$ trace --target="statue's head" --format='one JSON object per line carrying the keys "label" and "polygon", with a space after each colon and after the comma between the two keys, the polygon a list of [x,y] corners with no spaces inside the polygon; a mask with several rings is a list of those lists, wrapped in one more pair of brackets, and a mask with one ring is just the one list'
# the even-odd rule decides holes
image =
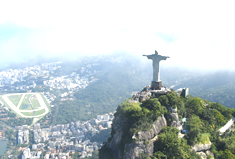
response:
{"label": "statue's head", "polygon": [[155,49],[155,54],[159,55],[158,54],[158,53]]}

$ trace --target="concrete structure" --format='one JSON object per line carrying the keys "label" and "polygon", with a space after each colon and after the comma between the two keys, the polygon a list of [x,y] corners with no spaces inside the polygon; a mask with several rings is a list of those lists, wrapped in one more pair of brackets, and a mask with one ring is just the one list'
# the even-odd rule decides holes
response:
{"label": "concrete structure", "polygon": [[230,128],[231,128],[234,123],[235,119],[233,116],[223,127],[219,129],[220,134],[222,135],[224,132]]}
{"label": "concrete structure", "polygon": [[35,144],[33,144],[32,147],[33,150],[37,149],[37,145]]}
{"label": "concrete structure", "polygon": [[155,50],[155,54],[149,55],[144,55],[142,56],[147,56],[147,58],[153,60],[153,64],[152,62],[153,68],[153,80],[151,84],[151,89],[155,90],[159,90],[162,86],[162,83],[160,79],[160,62],[161,60],[165,60],[170,57],[166,56],[162,56],[157,54],[159,53]]}
{"label": "concrete structure", "polygon": [[35,123],[34,126],[34,130],[39,130],[40,128],[40,123]]}
{"label": "concrete structure", "polygon": [[189,94],[189,88],[185,88],[182,90],[181,97],[182,95],[185,99]]}
{"label": "concrete structure", "polygon": [[180,94],[182,97],[186,98],[189,94],[189,88],[180,88],[175,91]]}
{"label": "concrete structure", "polygon": [[26,148],[23,152],[22,159],[26,159],[31,157],[30,149],[28,148]]}
{"label": "concrete structure", "polygon": [[24,131],[20,130],[18,132],[18,144],[22,144],[23,142],[27,144],[29,141],[29,130],[25,129],[27,130],[22,130]]}
{"label": "concrete structure", "polygon": [[22,136],[18,136],[18,144],[22,144],[22,140],[23,142]]}

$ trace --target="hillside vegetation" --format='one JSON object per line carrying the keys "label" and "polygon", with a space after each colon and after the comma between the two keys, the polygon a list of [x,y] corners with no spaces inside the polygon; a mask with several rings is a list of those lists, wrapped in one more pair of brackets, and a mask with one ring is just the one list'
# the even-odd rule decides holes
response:
{"label": "hillside vegetation", "polygon": [[[198,97],[189,96],[186,98],[180,97],[177,93],[171,92],[170,94],[164,95],[158,98],[152,97],[142,103],[133,103],[128,100],[119,105],[115,114],[115,118],[120,117],[125,121],[122,126],[123,134],[122,139],[118,147],[120,152],[124,153],[125,148],[124,144],[136,142],[136,139],[131,138],[133,135],[138,136],[138,132],[142,131],[146,131],[150,129],[153,123],[159,116],[164,115],[167,120],[167,126],[165,126],[158,136],[158,138],[154,143],[154,155],[148,157],[145,153],[141,154],[141,158],[147,158],[151,159],[162,158],[180,158],[184,159],[189,158],[200,158],[200,156],[193,151],[191,151],[191,146],[204,144],[212,142],[211,151],[214,155],[215,158],[224,158],[231,159],[235,157],[235,150],[234,152],[235,144],[235,132],[227,132],[220,136],[218,130],[230,120],[235,114],[235,109],[227,108],[221,104],[202,99]],[[170,113],[170,108],[178,108],[178,113],[180,121],[184,117],[186,117],[189,128],[189,133],[186,133],[182,139],[178,137],[179,131],[177,128],[171,126],[172,120],[168,117]],[[116,133],[112,127],[111,136],[105,145],[100,149],[100,158],[116,158],[112,155],[112,151],[106,146],[108,142],[110,142]],[[206,157],[210,158],[210,154]]]}
{"label": "hillside vegetation", "polygon": [[[132,92],[141,89],[140,85],[141,86],[149,80],[144,69],[138,69],[131,65],[127,62],[122,62],[122,64],[114,64],[112,65],[104,64],[107,68],[97,76],[98,80],[90,85],[84,89],[82,89],[75,93],[70,97],[75,97],[75,101],[66,100],[68,101],[62,101],[58,102],[59,108],[58,112],[56,115],[56,123],[67,123],[72,121],[81,120],[88,120],[95,117],[99,114],[104,114],[108,112],[113,112],[120,103],[131,95]],[[140,75],[143,78],[139,78]]]}
{"label": "hillside vegetation", "polygon": [[174,89],[183,88],[181,87],[186,87],[190,88],[190,94],[194,96],[197,96],[204,99],[208,100],[212,102],[218,102],[230,108],[235,108],[235,80],[234,82],[235,76],[235,72],[233,71],[219,71],[215,72],[202,75],[199,75],[183,81],[182,84],[176,86]]}
{"label": "hillside vegetation", "polygon": [[[87,120],[92,118],[99,114],[103,114],[115,111],[116,107],[122,103],[126,99],[131,96],[131,92],[140,90],[142,87],[151,83],[152,75],[152,62],[146,59],[143,63],[138,57],[118,54],[100,58],[98,57],[75,59],[72,61],[64,61],[61,65],[62,67],[52,73],[53,77],[68,76],[74,72],[81,76],[86,76],[86,73],[81,73],[81,68],[89,64],[93,64],[95,60],[93,59],[98,59],[96,63],[100,64],[92,67],[88,70],[92,72],[95,70],[97,73],[92,76],[98,80],[93,83],[90,83],[85,89],[81,89],[72,95],[67,97],[73,99],[73,100],[60,101],[60,94],[69,91],[67,90],[56,90],[50,91],[49,87],[43,87],[41,88],[37,87],[32,90],[36,92],[48,92],[57,96],[57,99],[52,104],[56,108],[52,108],[53,120],[52,118],[53,124],[63,124],[80,120]],[[193,70],[188,70],[184,68],[168,67],[163,66],[161,69],[161,80],[163,81],[163,85],[168,86],[177,85],[174,89],[185,87],[190,88],[190,94],[214,102],[219,102],[228,107],[234,107],[233,103],[235,103],[234,98],[235,89],[232,82],[233,76],[227,72],[223,72],[206,75],[198,71]],[[106,59],[117,58],[120,60],[116,63],[112,63]],[[38,86],[43,84],[44,78],[38,78],[37,81]],[[176,85],[180,83],[184,83],[185,84]]]}

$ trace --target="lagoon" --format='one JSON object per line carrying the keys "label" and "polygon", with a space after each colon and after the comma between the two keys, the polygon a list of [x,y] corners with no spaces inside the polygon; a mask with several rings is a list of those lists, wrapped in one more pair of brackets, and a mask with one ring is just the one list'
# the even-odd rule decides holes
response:
{"label": "lagoon", "polygon": [[29,105],[28,104],[24,104],[22,109],[27,109]]}
{"label": "lagoon", "polygon": [[8,141],[0,140],[0,156],[4,154],[7,148],[7,145]]}

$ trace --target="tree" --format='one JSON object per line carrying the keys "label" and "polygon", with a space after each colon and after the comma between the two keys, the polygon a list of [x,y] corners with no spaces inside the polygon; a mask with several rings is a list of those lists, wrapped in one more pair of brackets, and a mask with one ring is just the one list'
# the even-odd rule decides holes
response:
{"label": "tree", "polygon": [[159,116],[163,114],[167,111],[165,107],[162,107],[160,102],[159,102],[157,98],[152,98],[154,99],[151,99],[144,101],[142,105],[140,105],[144,108],[146,108],[150,111],[153,111]]}
{"label": "tree", "polygon": [[142,105],[141,106],[146,108],[151,111],[152,110],[159,110],[161,108],[161,104],[158,100],[157,98],[152,98],[154,99],[151,99],[144,101]]}
{"label": "tree", "polygon": [[163,158],[166,156],[168,157],[166,158],[181,158],[183,159],[190,158],[190,152],[189,148],[185,139],[180,139],[178,138],[178,134],[179,130],[177,128],[171,127],[164,127],[162,131],[163,132],[159,134],[158,139],[155,143],[155,152],[157,152],[153,155],[158,158],[160,157]]}
{"label": "tree", "polygon": [[190,136],[189,143],[190,145],[194,145],[199,139],[200,135],[199,137],[200,133],[200,128],[202,125],[202,123],[199,117],[195,115],[192,115],[189,122],[190,130],[189,138]]}
{"label": "tree", "polygon": [[158,98],[160,103],[161,103],[162,106],[168,107],[169,106],[169,102],[168,99],[166,95],[163,95]]}
{"label": "tree", "polygon": [[197,97],[194,98],[190,99],[186,102],[185,108],[186,107],[187,116],[189,117],[193,114],[199,115],[200,113],[201,115],[202,109],[202,105],[201,100],[203,100]]}
{"label": "tree", "polygon": [[220,155],[220,159],[234,159],[235,157],[235,155],[231,153],[231,151],[227,149],[224,150],[226,151],[221,151],[219,152],[221,156]]}
{"label": "tree", "polygon": [[173,106],[174,107],[177,105],[178,101],[177,96],[173,93],[169,93],[168,95],[167,93],[167,97],[169,102],[169,106]]}

